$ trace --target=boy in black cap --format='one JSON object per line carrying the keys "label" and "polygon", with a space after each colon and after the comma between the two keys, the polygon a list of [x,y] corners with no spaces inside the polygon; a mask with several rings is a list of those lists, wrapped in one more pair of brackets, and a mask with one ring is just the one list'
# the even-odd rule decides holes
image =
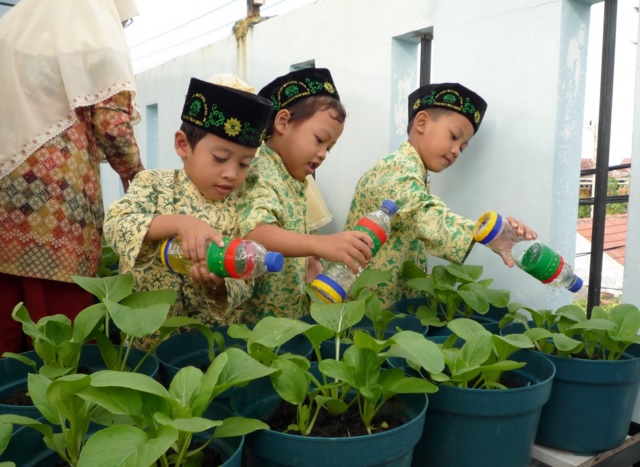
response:
{"label": "boy in black cap", "polygon": [[267,249],[281,252],[285,257],[284,270],[275,277],[262,276],[256,279],[253,297],[244,306],[256,319],[266,315],[297,317],[308,314],[309,303],[303,287],[309,278],[307,274],[309,264],[317,264],[318,257],[331,261],[342,261],[357,272],[358,262],[363,266],[371,255],[372,242],[365,233],[352,231],[331,235],[313,235],[309,233],[306,192],[308,183],[306,177],[319,167],[342,133],[346,114],[328,69],[308,68],[289,73],[276,79],[258,92],[274,104],[266,139],[251,167],[238,204],[240,228],[243,235],[264,245]]}
{"label": "boy in black cap", "polygon": [[[222,237],[239,237],[236,206],[237,190],[243,183],[256,152],[262,141],[273,106],[268,100],[247,92],[192,78],[189,87],[181,117],[183,124],[175,134],[175,148],[184,165],[180,170],[147,170],[140,173],[133,181],[126,195],[111,205],[105,220],[105,238],[120,256],[120,271],[133,273],[136,281],[136,290],[170,288],[178,291],[178,301],[171,312],[196,318],[210,325],[224,325],[240,320],[236,309],[250,296],[252,284],[239,280],[219,278],[207,271],[206,264],[206,243],[209,239],[223,246]],[[160,262],[158,251],[162,240],[174,236],[180,236],[185,257],[194,263],[190,277],[171,272]]]}
{"label": "boy in black cap", "polygon": [[[370,263],[371,267],[390,270],[392,275],[389,281],[376,287],[375,291],[385,309],[411,295],[411,290],[406,288],[399,276],[401,266],[406,261],[412,261],[426,271],[428,253],[455,263],[463,263],[473,244],[472,232],[476,221],[468,219],[451,212],[439,198],[430,194],[425,183],[428,171],[438,173],[453,165],[479,128],[487,108],[487,103],[476,93],[458,83],[442,83],[423,86],[410,94],[408,100],[409,109],[408,141],[404,142],[396,152],[379,161],[360,178],[355,191],[346,223],[347,228],[352,227],[364,214],[378,209],[384,199],[394,200],[400,208],[393,219],[391,233],[385,244]],[[512,218],[508,218],[518,234],[528,239],[536,238],[536,234],[523,224]],[[513,266],[513,260],[503,256],[506,265]]]}

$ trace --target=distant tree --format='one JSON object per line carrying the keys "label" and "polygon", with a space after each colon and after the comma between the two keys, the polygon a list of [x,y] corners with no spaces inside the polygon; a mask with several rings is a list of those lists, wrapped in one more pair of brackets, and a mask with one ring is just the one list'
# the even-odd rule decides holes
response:
{"label": "distant tree", "polygon": [[[607,205],[606,211],[607,215],[624,214],[628,212],[628,203],[624,202],[625,203],[612,203]],[[618,180],[614,177],[609,177],[607,185],[607,196],[613,196],[621,194]],[[592,206],[586,205],[588,206],[579,206],[578,213],[578,218],[588,218],[592,217]]]}

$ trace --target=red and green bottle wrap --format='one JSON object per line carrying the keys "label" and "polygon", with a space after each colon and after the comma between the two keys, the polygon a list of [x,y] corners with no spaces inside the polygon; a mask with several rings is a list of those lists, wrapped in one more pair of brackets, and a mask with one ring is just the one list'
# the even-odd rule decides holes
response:
{"label": "red and green bottle wrap", "polygon": [[[223,238],[224,245],[221,247],[210,241],[207,251],[207,269],[218,277],[241,278],[246,278],[251,276],[257,264],[257,259],[253,258],[246,258],[242,261],[243,269],[239,271],[236,261],[236,254],[239,247],[244,243],[246,248],[247,241],[240,239]],[[170,271],[180,273],[184,269],[183,258],[172,253],[172,243],[177,241],[177,237],[172,237],[165,240],[161,246],[160,257],[161,261]],[[268,251],[265,261],[267,271],[278,271],[282,269],[282,254]]]}
{"label": "red and green bottle wrap", "polygon": [[361,231],[367,234],[372,240],[374,245],[371,251],[372,256],[375,256],[387,239],[387,235],[385,231],[376,223],[370,219],[364,217],[359,220],[353,230]]}

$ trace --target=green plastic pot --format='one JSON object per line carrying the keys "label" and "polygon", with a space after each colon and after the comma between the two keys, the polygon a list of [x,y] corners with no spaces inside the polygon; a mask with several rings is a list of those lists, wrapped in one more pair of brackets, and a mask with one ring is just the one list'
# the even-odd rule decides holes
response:
{"label": "green plastic pot", "polygon": [[584,455],[590,455],[615,448],[623,443],[628,433],[640,383],[640,346],[634,344],[625,354],[626,358],[616,361],[592,360],[559,357],[554,355],[546,355],[556,367],[556,375],[549,401],[542,411],[536,441],[539,444]]}
{"label": "green plastic pot", "polygon": [[[556,366],[556,373],[550,398],[542,411],[535,443],[583,455],[593,455],[616,447],[623,443],[628,433],[638,392],[640,388],[640,345],[632,345],[625,353],[625,358],[616,361],[592,360],[544,354]],[[519,323],[512,323],[502,329],[501,334],[524,332],[524,326]]]}
{"label": "green plastic pot", "polygon": [[414,451],[413,467],[468,467],[525,466],[529,464],[542,408],[550,396],[555,369],[551,361],[538,352],[525,349],[514,353],[510,359],[527,362],[524,367],[513,372],[531,383],[527,386],[503,390],[476,389],[462,388],[441,385],[436,393],[430,395],[423,434]]}
{"label": "green plastic pot", "polygon": [[[387,404],[382,410],[382,414],[386,409],[395,416],[400,415],[407,421],[402,426],[383,432],[368,435],[339,438],[335,437],[313,437],[268,430],[257,431],[246,436],[245,459],[248,467],[333,467],[343,465],[351,467],[410,467],[412,460],[414,447],[422,433],[428,400],[425,394],[406,394],[398,397],[400,404]],[[233,407],[240,408],[239,413],[243,416],[266,419],[275,411],[281,402],[280,398],[267,381],[262,385],[254,385],[255,392],[252,396],[245,392],[234,393],[231,397]],[[243,400],[236,399],[239,394]]]}

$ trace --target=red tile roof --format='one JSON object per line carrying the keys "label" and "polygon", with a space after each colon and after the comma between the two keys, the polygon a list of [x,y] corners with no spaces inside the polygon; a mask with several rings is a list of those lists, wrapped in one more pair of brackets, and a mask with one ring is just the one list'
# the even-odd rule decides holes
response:
{"label": "red tile roof", "polygon": [[[628,214],[620,214],[618,215],[607,215],[605,224],[604,252],[613,259],[622,265],[624,265],[625,250]],[[578,219],[577,232],[584,236],[587,240],[591,241],[592,235],[592,218],[586,218],[582,219]]]}

